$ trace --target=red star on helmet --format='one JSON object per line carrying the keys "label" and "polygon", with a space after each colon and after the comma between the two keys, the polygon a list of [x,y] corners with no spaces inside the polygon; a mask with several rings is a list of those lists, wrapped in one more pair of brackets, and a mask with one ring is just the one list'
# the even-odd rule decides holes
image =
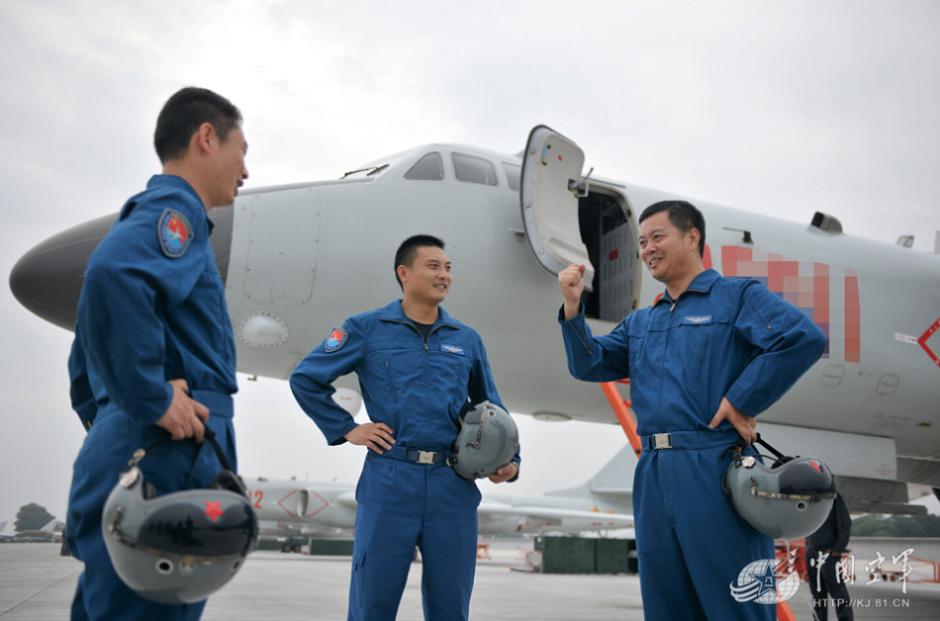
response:
{"label": "red star on helmet", "polygon": [[207,500],[203,503],[205,504],[204,513],[212,522],[216,522],[223,513],[221,506],[221,501],[211,501]]}

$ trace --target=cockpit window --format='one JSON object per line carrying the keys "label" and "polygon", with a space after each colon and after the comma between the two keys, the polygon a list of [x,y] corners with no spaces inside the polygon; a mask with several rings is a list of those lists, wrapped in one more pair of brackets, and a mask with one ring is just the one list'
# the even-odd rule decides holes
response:
{"label": "cockpit window", "polygon": [[430,152],[422,157],[405,173],[404,178],[411,180],[442,180],[444,177],[443,162],[440,153],[436,152]]}
{"label": "cockpit window", "polygon": [[494,186],[498,184],[494,165],[489,160],[482,158],[461,153],[453,152],[452,157],[455,169],[455,175],[458,180],[467,182]]}
{"label": "cockpit window", "polygon": [[519,191],[520,185],[521,167],[517,165],[504,162],[502,162],[502,167],[506,176],[509,189],[513,191]]}

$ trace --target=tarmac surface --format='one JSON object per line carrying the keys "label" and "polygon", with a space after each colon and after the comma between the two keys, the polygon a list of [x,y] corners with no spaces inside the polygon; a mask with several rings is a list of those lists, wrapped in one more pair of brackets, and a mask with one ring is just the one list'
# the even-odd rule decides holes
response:
{"label": "tarmac surface", "polygon": [[[526,548],[531,549],[531,541],[511,540],[491,543],[492,559],[479,561],[470,618],[493,620],[555,620],[560,621],[641,620],[643,611],[637,575],[558,575],[523,573]],[[259,620],[345,620],[350,563],[348,558],[309,556],[257,551],[234,580],[210,600],[203,617],[206,621]],[[0,544],[0,619],[56,621],[67,619],[70,602],[82,566],[76,559],[60,557],[58,544]],[[940,618],[940,584],[911,584],[905,596],[899,584],[851,586],[851,596],[868,605],[855,607],[856,620],[906,619],[935,621]],[[419,563],[411,571],[397,619],[410,621],[422,619]],[[803,584],[790,603],[799,621],[811,619],[807,585]]]}

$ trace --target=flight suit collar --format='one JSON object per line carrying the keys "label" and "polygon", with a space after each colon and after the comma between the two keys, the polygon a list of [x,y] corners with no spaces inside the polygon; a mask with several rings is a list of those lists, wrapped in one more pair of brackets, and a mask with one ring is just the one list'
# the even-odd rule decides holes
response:
{"label": "flight suit collar", "polygon": [[210,235],[214,227],[212,220],[208,217],[208,213],[204,206],[201,198],[192,186],[184,178],[174,175],[170,175],[159,174],[153,176],[148,180],[147,189],[163,186],[172,186],[183,190],[192,195],[200,206],[205,217],[208,227],[208,231]]}
{"label": "flight suit collar", "polygon": [[[719,273],[713,269],[706,269],[695,277],[683,294],[687,292],[708,293],[717,280],[721,277]],[[668,290],[664,290],[662,297],[657,303],[664,301],[670,303],[674,301],[669,294]]]}
{"label": "flight suit collar", "polygon": [[[380,320],[412,325],[414,322],[405,313],[401,305],[401,298],[390,303],[381,310],[378,316]],[[460,328],[459,324],[449,316],[443,306],[438,305],[439,315],[437,320],[433,325],[432,331],[442,326],[446,326],[456,329]]]}

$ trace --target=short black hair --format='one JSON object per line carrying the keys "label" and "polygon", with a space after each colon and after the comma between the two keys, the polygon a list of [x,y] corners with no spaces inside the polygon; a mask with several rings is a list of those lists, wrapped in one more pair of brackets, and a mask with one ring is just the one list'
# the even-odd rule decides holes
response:
{"label": "short black hair", "polygon": [[204,122],[208,122],[212,124],[221,141],[225,141],[230,130],[239,126],[242,120],[241,111],[227,99],[208,89],[193,87],[184,87],[175,93],[167,100],[158,116],[154,137],[154,145],[161,163],[180,158],[185,154],[192,136]]}
{"label": "short black hair", "polygon": [[679,200],[670,200],[655,203],[646,208],[639,217],[639,223],[656,214],[668,210],[668,217],[670,222],[684,234],[694,228],[700,232],[699,249],[700,256],[704,257],[706,231],[704,217],[698,209],[688,202]]}
{"label": "short black hair", "polygon": [[404,264],[407,268],[412,266],[418,248],[432,246],[444,249],[445,245],[444,241],[434,236],[426,234],[418,234],[410,237],[403,241],[398,248],[395,255],[394,265],[395,277],[400,287],[403,289],[403,285],[397,273],[397,267]]}

